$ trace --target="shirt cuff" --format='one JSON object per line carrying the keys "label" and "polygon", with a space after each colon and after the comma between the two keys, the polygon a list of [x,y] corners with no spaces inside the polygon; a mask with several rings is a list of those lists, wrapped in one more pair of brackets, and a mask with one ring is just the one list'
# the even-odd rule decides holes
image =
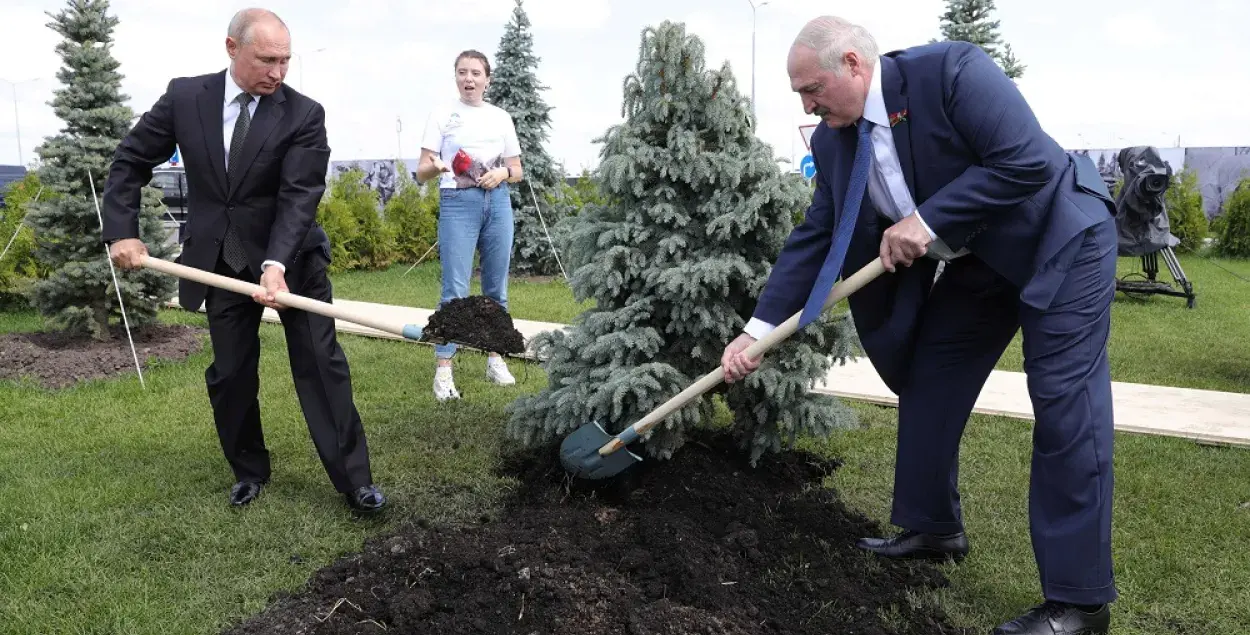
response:
{"label": "shirt cuff", "polygon": [[937,238],[936,234],[929,227],[922,217],[919,215],[918,210],[913,213],[917,218],[933,240],[936,240]]}
{"label": "shirt cuff", "polygon": [[745,326],[743,330],[749,335],[753,337],[757,340],[761,339],[776,328],[776,326],[762,321],[756,318],[751,318]]}
{"label": "shirt cuff", "polygon": [[272,265],[278,267],[285,275],[286,271],[286,267],[282,263],[272,260],[265,260],[262,264],[262,273],[268,266]]}

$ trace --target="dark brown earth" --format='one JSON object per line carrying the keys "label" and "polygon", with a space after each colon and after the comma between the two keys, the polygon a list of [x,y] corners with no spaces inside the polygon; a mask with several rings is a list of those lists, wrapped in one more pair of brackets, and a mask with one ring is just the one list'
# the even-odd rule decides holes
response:
{"label": "dark brown earth", "polygon": [[945,586],[946,580],[932,565],[872,560],[853,546],[856,537],[878,534],[879,526],[848,510],[821,481],[836,465],[799,452],[761,460],[757,468],[749,467],[727,437],[717,436],[688,444],[669,462],[648,461],[610,482],[570,481],[555,460],[555,450],[505,462],[521,484],[497,518],[468,526],[438,527],[421,520],[404,523],[398,533],[368,542],[363,551],[316,572],[306,590],[294,595],[279,595],[266,611],[226,632],[230,635],[277,634],[340,635],[356,634],[681,635],[951,634],[964,632],[950,626],[933,604],[912,602],[928,588]]}
{"label": "dark brown earth", "polygon": [[[101,379],[136,372],[134,357],[124,327],[119,326],[112,329],[112,341],[101,341],[83,337],[72,337],[61,332],[11,333],[0,335],[0,380],[30,379],[47,388],[64,388],[83,381]],[[141,366],[146,369],[151,360],[181,361],[203,349],[205,328],[182,325],[157,324],[131,330]]]}
{"label": "dark brown earth", "polygon": [[511,316],[500,304],[482,294],[449,301],[433,313],[423,331],[421,341],[428,342],[450,341],[483,351],[514,355],[525,352],[524,337],[515,328]]}

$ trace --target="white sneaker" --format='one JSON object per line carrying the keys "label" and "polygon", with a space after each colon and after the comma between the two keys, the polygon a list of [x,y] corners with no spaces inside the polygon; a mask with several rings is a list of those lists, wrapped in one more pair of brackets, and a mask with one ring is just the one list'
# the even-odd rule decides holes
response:
{"label": "white sneaker", "polygon": [[490,381],[500,385],[512,385],[516,383],[514,378],[510,373],[503,359],[499,357],[488,357],[487,362],[487,376]]}
{"label": "white sneaker", "polygon": [[451,367],[443,366],[438,366],[434,377],[433,386],[434,394],[437,400],[441,402],[450,399],[459,399],[460,395],[455,386]]}

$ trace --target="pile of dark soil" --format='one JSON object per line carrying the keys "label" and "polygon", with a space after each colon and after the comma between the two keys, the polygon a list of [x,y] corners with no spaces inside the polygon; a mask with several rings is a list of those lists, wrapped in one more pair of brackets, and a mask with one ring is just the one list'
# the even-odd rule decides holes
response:
{"label": "pile of dark soil", "polygon": [[450,300],[432,314],[428,323],[425,327],[420,341],[437,343],[452,342],[485,351],[503,354],[520,354],[526,350],[523,335],[515,329],[511,316],[500,304],[485,296],[477,295]]}
{"label": "pile of dark soil", "polygon": [[873,560],[853,546],[856,538],[881,531],[874,523],[849,511],[820,481],[835,465],[797,452],[762,460],[757,468],[747,466],[728,438],[719,436],[686,445],[671,461],[642,463],[629,475],[608,483],[570,480],[556,463],[554,451],[511,464],[522,483],[498,519],[460,527],[432,527],[422,520],[407,524],[395,535],[370,541],[362,552],[320,570],[299,595],[279,595],[265,612],[227,632],[231,635],[272,634],[342,635],[384,633],[562,635],[709,635],[959,634],[931,604],[912,601],[927,589],[947,584],[933,565]]}
{"label": "pile of dark soil", "polygon": [[[62,332],[11,333],[0,335],[0,380],[30,378],[49,388],[64,388],[82,381],[106,378],[135,372],[135,362],[124,327],[116,326],[111,331],[112,341],[100,341],[84,337],[72,337]],[[152,359],[181,361],[203,349],[204,328],[181,325],[157,324],[131,330],[141,366],[146,368]]]}

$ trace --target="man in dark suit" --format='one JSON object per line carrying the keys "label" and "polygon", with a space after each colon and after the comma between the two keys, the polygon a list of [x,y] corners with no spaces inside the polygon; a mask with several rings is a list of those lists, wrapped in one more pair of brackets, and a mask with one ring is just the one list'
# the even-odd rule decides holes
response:
{"label": "man in dark suit", "polygon": [[938,43],[880,55],[870,33],[842,19],[826,17],[811,21],[794,41],[788,64],[793,89],[800,94],[806,111],[824,119],[810,140],[818,174],[812,204],[780,255],[744,334],[728,346],[723,357],[727,381],[739,380],[759,365],[742,352],[750,343],[802,309],[801,326],[815,320],[837,277],[854,273],[880,255],[888,272],[849,297],[849,306],[865,352],[887,385],[899,396],[899,421],[892,522],[905,530],[896,537],[862,539],[858,545],[883,557],[961,559],[968,553],[957,486],[959,441],[980,389],[1017,330],[1023,329],[1025,369],[1036,420],[1030,492],[1031,534],[1045,602],[993,631],[998,634],[1102,634],[1109,630],[1109,603],[1116,598],[1111,559],[1112,451],[1112,399],[1107,349],[1116,260],[1115,209],[1094,164],[1068,154],[1043,130],[1015,85],[979,47],[961,42]]}
{"label": "man in dark suit", "polygon": [[325,186],[329,154],[322,105],[282,84],[290,57],[290,35],[284,23],[270,11],[251,9],[239,12],[230,23],[225,47],[231,61],[227,70],[205,76],[176,79],[118,146],[104,191],[104,239],[117,266],[137,268],[147,249],[139,238],[137,217],[142,187],[150,181],[152,170],[180,147],[186,165],[189,190],[187,229],[180,259],[183,264],[262,285],[266,292],[249,297],[181,279],[178,298],[185,309],[198,310],[205,301],[214,359],[205,376],[220,443],[237,480],[230,493],[231,504],[242,507],[254,500],[271,476],[270,459],[263,438],[258,401],[259,325],[265,305],[278,310],[285,332],[294,384],[313,440],[331,482],[353,508],[366,513],[381,510],[387,501],[372,481],[365,433],[353,400],[348,363],[337,340],[333,319],[278,305],[273,294],[283,290],[331,303],[331,285],[326,273],[331,256],[328,236],[314,221]]}

